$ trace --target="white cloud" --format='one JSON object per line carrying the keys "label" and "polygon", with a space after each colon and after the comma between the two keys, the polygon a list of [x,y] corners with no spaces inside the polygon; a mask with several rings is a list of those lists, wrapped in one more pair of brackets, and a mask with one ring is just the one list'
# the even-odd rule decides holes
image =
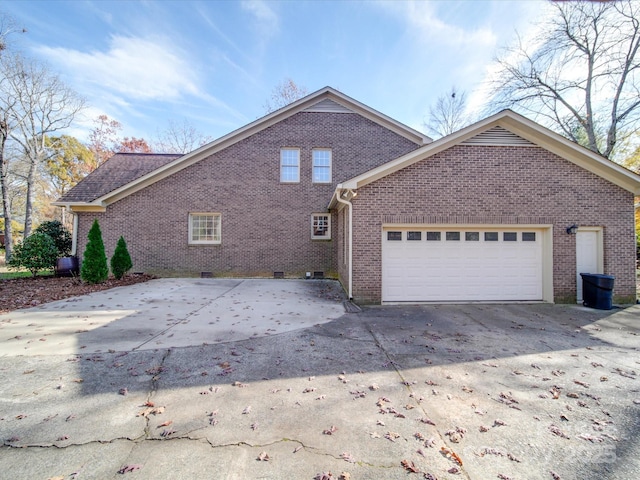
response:
{"label": "white cloud", "polygon": [[126,97],[145,100],[171,100],[186,95],[198,95],[197,79],[184,53],[165,40],[118,36],[112,36],[108,51],[98,51],[84,52],[67,48],[40,46],[38,52],[58,67],[62,66],[69,75],[82,82],[92,84]]}
{"label": "white cloud", "polygon": [[262,34],[268,37],[270,37],[279,31],[279,19],[277,15],[264,0],[246,0],[241,3],[242,8],[253,16],[259,27]]}
{"label": "white cloud", "polygon": [[493,47],[497,40],[496,36],[490,28],[482,27],[467,29],[444,20],[438,9],[438,5],[451,8],[456,4],[447,2],[443,4],[423,1],[411,1],[409,2],[394,2],[382,4],[396,14],[401,16],[418,37],[424,42],[453,46],[473,46],[478,49],[486,46]]}

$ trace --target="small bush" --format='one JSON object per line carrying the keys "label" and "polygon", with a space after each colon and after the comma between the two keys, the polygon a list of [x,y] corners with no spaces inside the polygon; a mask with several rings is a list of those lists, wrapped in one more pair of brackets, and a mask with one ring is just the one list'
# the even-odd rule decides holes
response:
{"label": "small bush", "polygon": [[54,267],[58,256],[58,251],[54,241],[49,235],[39,232],[34,232],[22,242],[17,244],[14,249],[12,257],[9,263],[9,267],[13,269],[19,269],[24,268],[29,270],[32,274],[34,278],[40,270],[50,269]]}
{"label": "small bush", "polygon": [[72,237],[69,231],[64,227],[60,221],[55,220],[53,221],[48,221],[44,222],[37,227],[33,232],[43,233],[47,234],[53,239],[58,252],[58,257],[66,257],[70,254],[72,246]]}
{"label": "small bush", "polygon": [[84,282],[92,284],[102,283],[108,278],[108,270],[107,259],[101,232],[97,218],[93,224],[88,234],[88,242],[84,253],[81,271],[81,277]]}
{"label": "small bush", "polygon": [[122,235],[118,241],[113,255],[110,260],[111,270],[116,279],[120,279],[132,268],[133,264],[124,239]]}

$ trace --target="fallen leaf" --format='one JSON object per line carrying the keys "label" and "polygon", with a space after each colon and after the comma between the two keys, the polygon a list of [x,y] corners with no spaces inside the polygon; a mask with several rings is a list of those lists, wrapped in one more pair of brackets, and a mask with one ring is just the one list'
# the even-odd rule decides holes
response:
{"label": "fallen leaf", "polygon": [[559,476],[556,472],[553,471],[550,471],[550,473],[552,476],[553,480],[561,480],[560,474]]}
{"label": "fallen leaf", "polygon": [[336,427],[332,425],[329,429],[323,430],[323,434],[328,435],[332,435],[337,431],[337,427]]}
{"label": "fallen leaf", "polygon": [[560,428],[552,424],[549,428],[550,431],[554,434],[562,438],[569,439],[571,438],[563,432]]}
{"label": "fallen leaf", "polygon": [[389,431],[383,437],[393,442],[398,438],[400,438],[400,436],[398,433]]}
{"label": "fallen leaf", "polygon": [[116,473],[123,474],[142,469],[142,465],[138,464],[127,464],[129,465],[125,465]]}
{"label": "fallen leaf", "polygon": [[342,459],[350,463],[356,463],[356,461],[352,454],[345,452],[343,452],[340,456]]}
{"label": "fallen leaf", "polygon": [[157,428],[165,427],[170,425],[174,422],[172,420],[168,420],[158,425]]}
{"label": "fallen leaf", "polygon": [[264,451],[262,451],[257,458],[258,461],[269,461],[270,459],[269,455]]}
{"label": "fallen leaf", "polygon": [[321,473],[315,475],[314,480],[335,480],[335,478],[331,472],[325,472]]}
{"label": "fallen leaf", "polygon": [[441,447],[441,453],[446,457],[452,459],[457,462],[461,467],[463,463],[460,457],[452,450],[447,447],[442,446],[444,447]]}
{"label": "fallen leaf", "polygon": [[150,415],[158,415],[164,413],[166,407],[162,406],[160,407],[150,407],[138,413],[136,416],[141,416],[146,418]]}
{"label": "fallen leaf", "polygon": [[242,414],[248,414],[250,413],[252,408],[251,406],[247,406],[247,408],[246,406],[242,412]]}
{"label": "fallen leaf", "polygon": [[339,480],[350,480],[351,478],[351,477],[350,473],[346,472],[342,472],[339,477]]}
{"label": "fallen leaf", "polygon": [[303,448],[302,446],[298,446],[294,449],[293,453],[297,453],[299,451]]}
{"label": "fallen leaf", "polygon": [[414,473],[420,473],[420,471],[415,465],[413,461],[409,461],[409,460],[404,459],[401,461],[401,465],[408,471]]}

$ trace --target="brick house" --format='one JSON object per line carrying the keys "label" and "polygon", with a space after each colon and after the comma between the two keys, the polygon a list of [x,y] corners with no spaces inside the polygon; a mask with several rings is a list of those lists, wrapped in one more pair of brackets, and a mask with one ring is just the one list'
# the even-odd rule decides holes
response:
{"label": "brick house", "polygon": [[574,302],[582,297],[578,272],[613,274],[616,278],[616,301],[635,302],[634,194],[640,193],[640,177],[508,110],[436,141],[331,88],[327,87],[185,155],[116,154],[55,203],[75,213],[74,239],[80,258],[91,223],[98,218],[109,255],[121,234],[127,239],[135,270],[159,274],[270,275],[277,271],[296,278],[313,271],[338,277],[351,297],[362,303],[444,301],[527,301]]}

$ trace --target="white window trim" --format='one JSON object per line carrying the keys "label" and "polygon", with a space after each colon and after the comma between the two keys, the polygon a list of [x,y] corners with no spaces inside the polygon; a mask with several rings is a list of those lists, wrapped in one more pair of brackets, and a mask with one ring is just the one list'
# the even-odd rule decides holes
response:
{"label": "white window trim", "polygon": [[[311,215],[311,238],[314,240],[331,240],[331,213],[315,213]],[[315,217],[319,216],[327,217],[327,231],[326,235],[318,236],[320,235],[315,235],[314,230],[314,223]]]}
{"label": "white window trim", "polygon": [[[291,147],[282,147],[280,150],[280,169],[279,173],[280,179],[280,183],[300,183],[301,159],[301,152],[299,148]],[[282,153],[285,151],[296,151],[298,156],[297,173],[297,180],[283,180],[283,158]]]}
{"label": "white window trim", "polygon": [[[333,161],[332,154],[332,150],[328,148],[313,148],[312,151],[312,183],[325,184],[332,184],[332,165]],[[319,151],[329,152],[329,163],[328,167],[329,171],[329,179],[325,181],[323,180],[316,180],[315,175],[314,152]]]}
{"label": "white window trim", "polygon": [[[221,230],[222,225],[221,218],[221,213],[209,212],[189,212],[188,221],[188,241],[189,245],[214,245],[221,244],[222,233]],[[193,240],[193,216],[212,216],[217,219],[218,225],[218,240]]]}

